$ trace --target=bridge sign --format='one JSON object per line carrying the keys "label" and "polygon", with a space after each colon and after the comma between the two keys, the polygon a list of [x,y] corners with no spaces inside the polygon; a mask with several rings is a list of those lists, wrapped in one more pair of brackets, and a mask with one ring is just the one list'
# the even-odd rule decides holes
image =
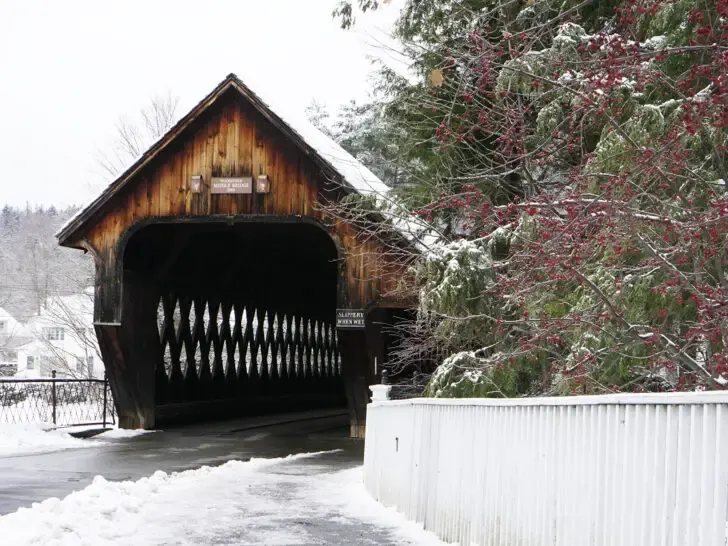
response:
{"label": "bridge sign", "polygon": [[252,194],[252,177],[213,177],[211,180],[211,194]]}
{"label": "bridge sign", "polygon": [[337,309],[336,318],[336,327],[342,329],[365,329],[364,309]]}

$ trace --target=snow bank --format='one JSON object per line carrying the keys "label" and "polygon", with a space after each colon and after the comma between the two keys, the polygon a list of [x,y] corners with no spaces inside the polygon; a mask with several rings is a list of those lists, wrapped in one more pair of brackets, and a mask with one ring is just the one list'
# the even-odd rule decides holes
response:
{"label": "snow bank", "polygon": [[106,431],[98,435],[98,437],[106,439],[120,439],[131,438],[150,433],[157,432],[159,431],[154,430],[132,429],[134,430],[114,428]]}
{"label": "snow bank", "polygon": [[48,452],[66,449],[92,447],[99,446],[100,442],[91,443],[71,436],[67,433],[59,430],[48,430],[41,424],[0,424],[0,457],[23,455]]}
{"label": "snow bank", "polygon": [[388,528],[400,544],[414,544],[422,546],[441,546],[445,544],[433,533],[424,530],[420,524],[408,520],[393,507],[385,507],[373,499],[366,490],[363,481],[363,470],[361,466],[357,468],[343,471],[327,476],[322,482],[321,488],[311,492],[311,501],[317,500],[340,511],[342,520],[357,519],[368,522],[379,527]]}
{"label": "snow bank", "polygon": [[[321,454],[302,454],[280,459],[256,459],[246,462],[232,461],[218,467],[208,467],[172,474],[159,472],[137,481],[111,482],[97,476],[91,485],[60,500],[53,498],[0,518],[0,533],[4,543],[19,546],[34,544],[55,545],[90,545],[227,544],[234,545],[353,544],[396,544],[441,545],[434,536],[405,521],[401,515],[379,505],[367,495],[361,482],[361,469],[330,473],[330,466],[302,461]],[[370,541],[372,535],[382,533],[385,537]]]}

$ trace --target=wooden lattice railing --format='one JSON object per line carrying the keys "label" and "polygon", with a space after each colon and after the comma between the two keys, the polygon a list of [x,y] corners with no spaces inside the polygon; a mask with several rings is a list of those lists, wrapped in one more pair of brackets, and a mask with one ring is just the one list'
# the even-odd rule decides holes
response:
{"label": "wooden lattice railing", "polygon": [[311,394],[327,392],[340,376],[341,368],[336,331],[333,321],[303,317],[294,313],[268,310],[257,306],[199,297],[190,297],[170,293],[161,297],[158,308],[159,342],[160,352],[156,369],[157,404],[235,397],[251,393],[258,395],[274,394],[283,395],[305,391]]}

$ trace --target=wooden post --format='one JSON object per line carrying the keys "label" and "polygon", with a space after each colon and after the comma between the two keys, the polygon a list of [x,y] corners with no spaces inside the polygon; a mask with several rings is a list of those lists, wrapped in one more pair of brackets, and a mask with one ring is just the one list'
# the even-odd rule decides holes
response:
{"label": "wooden post", "polygon": [[374,308],[367,313],[366,320],[366,341],[373,364],[375,358],[378,366],[372,365],[372,373],[374,380],[372,384],[379,383],[381,370],[386,363],[386,356],[383,329],[390,321],[388,313],[386,309],[378,308]]}
{"label": "wooden post", "polygon": [[137,428],[150,429],[155,426],[155,371],[158,354],[158,345],[156,315],[158,296],[155,287],[146,279],[129,271],[125,271],[124,276],[121,323],[96,323],[95,326],[118,416],[120,428]]}
{"label": "wooden post", "polygon": [[350,436],[354,438],[364,438],[365,434],[366,408],[369,400],[369,385],[373,384],[374,377],[370,362],[370,358],[367,346],[367,337],[364,330],[339,330],[338,335],[340,352],[342,359],[342,368],[344,379],[350,418]]}

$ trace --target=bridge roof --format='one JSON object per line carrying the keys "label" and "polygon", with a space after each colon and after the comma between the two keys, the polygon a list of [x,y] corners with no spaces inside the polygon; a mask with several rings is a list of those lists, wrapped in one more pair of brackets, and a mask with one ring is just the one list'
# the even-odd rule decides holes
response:
{"label": "bridge roof", "polygon": [[152,161],[190,125],[223,95],[231,91],[237,93],[256,109],[260,114],[279,130],[317,164],[327,174],[341,183],[344,188],[363,195],[384,196],[389,193],[389,187],[360,162],[329,137],[315,127],[303,116],[288,115],[284,118],[279,111],[274,111],[267,102],[243,83],[236,75],[231,73],[209,94],[176,124],[119,177],[108,186],[96,197],[65,223],[56,234],[60,244],[68,242],[76,232],[87,224],[101,209],[108,202],[132,180],[136,174]]}

